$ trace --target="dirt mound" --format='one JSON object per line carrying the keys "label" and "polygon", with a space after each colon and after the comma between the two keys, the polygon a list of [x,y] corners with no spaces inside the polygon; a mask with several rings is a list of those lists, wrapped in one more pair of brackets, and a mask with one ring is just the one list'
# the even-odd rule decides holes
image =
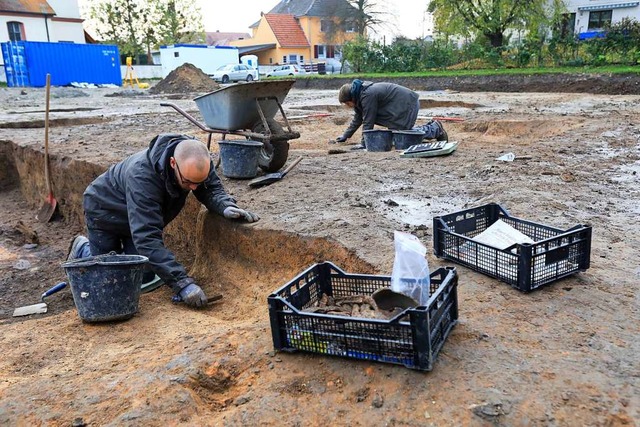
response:
{"label": "dirt mound", "polygon": [[162,80],[149,90],[152,94],[166,93],[210,92],[221,87],[200,69],[189,63],[185,63],[171,72]]}

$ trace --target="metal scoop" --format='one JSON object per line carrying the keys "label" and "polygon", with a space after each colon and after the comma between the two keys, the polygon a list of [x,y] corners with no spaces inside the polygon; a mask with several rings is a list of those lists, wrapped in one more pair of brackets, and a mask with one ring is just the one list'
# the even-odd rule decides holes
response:
{"label": "metal scoop", "polygon": [[404,294],[394,291],[387,287],[383,287],[373,292],[372,297],[376,303],[379,309],[388,311],[397,308],[403,309],[416,307],[420,304],[414,299]]}

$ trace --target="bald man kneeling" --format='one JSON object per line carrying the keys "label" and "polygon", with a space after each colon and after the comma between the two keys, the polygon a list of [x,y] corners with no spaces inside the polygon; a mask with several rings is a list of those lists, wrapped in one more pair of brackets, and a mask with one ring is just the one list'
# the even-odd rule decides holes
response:
{"label": "bald man kneeling", "polygon": [[142,255],[148,258],[150,267],[173,291],[176,299],[194,307],[201,307],[207,304],[207,297],[203,291],[176,260],[174,254],[163,245],[163,230],[181,211],[190,192],[209,210],[227,218],[254,222],[260,220],[257,215],[238,207],[235,200],[226,193],[215,170],[207,148],[203,143],[189,136],[176,134],[161,134],[154,138],[147,149],[143,150],[112,166],[89,185],[84,193],[83,205],[88,236],[76,236],[71,243],[67,259],[71,260],[111,252]]}

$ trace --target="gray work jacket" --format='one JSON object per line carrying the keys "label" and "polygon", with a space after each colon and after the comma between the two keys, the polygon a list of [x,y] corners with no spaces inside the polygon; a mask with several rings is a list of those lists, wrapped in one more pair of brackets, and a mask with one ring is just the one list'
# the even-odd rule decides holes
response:
{"label": "gray work jacket", "polygon": [[[125,235],[130,234],[138,253],[149,258],[149,263],[153,271],[169,285],[187,277],[186,269],[177,262],[173,253],[163,245],[163,230],[180,212],[190,191],[179,188],[174,171],[170,166],[170,161],[176,146],[180,141],[192,137],[176,134],[162,134],[153,139],[148,148],[135,154],[112,166],[89,185],[85,191],[83,204],[87,227]],[[225,208],[229,206],[236,206],[235,200],[226,193],[216,172],[212,161],[208,178],[193,191],[195,197],[211,211],[222,215]]]}
{"label": "gray work jacket", "polygon": [[375,124],[394,130],[407,130],[413,127],[417,118],[419,108],[418,101],[419,97],[417,93],[405,87],[396,84],[383,82],[364,82],[359,96],[355,103],[354,116],[349,126],[342,136],[349,139],[362,124],[364,130],[373,129]]}

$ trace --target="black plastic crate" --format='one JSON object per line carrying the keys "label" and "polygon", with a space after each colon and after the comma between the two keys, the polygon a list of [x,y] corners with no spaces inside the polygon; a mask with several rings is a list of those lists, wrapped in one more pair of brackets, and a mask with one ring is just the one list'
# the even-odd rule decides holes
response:
{"label": "black plastic crate", "polygon": [[[592,230],[590,226],[578,225],[567,230],[563,230],[539,224],[510,216],[506,209],[495,203],[485,205],[438,217],[433,218],[434,253],[437,257],[450,260],[505,282],[522,291],[527,292],[575,273],[589,268]],[[517,244],[502,250],[475,241],[471,239],[484,231],[499,219],[531,238],[536,244]]]}
{"label": "black plastic crate", "polygon": [[440,268],[430,275],[430,296],[427,305],[405,310],[391,319],[372,319],[306,312],[302,310],[316,306],[324,294],[335,297],[354,295],[369,295],[379,288],[390,286],[391,276],[348,274],[329,261],[313,265],[268,297],[269,311],[273,342],[276,350],[291,351],[302,351],[404,365],[409,368],[426,371],[430,371],[441,348],[458,318],[457,279],[456,269],[452,267]]}

